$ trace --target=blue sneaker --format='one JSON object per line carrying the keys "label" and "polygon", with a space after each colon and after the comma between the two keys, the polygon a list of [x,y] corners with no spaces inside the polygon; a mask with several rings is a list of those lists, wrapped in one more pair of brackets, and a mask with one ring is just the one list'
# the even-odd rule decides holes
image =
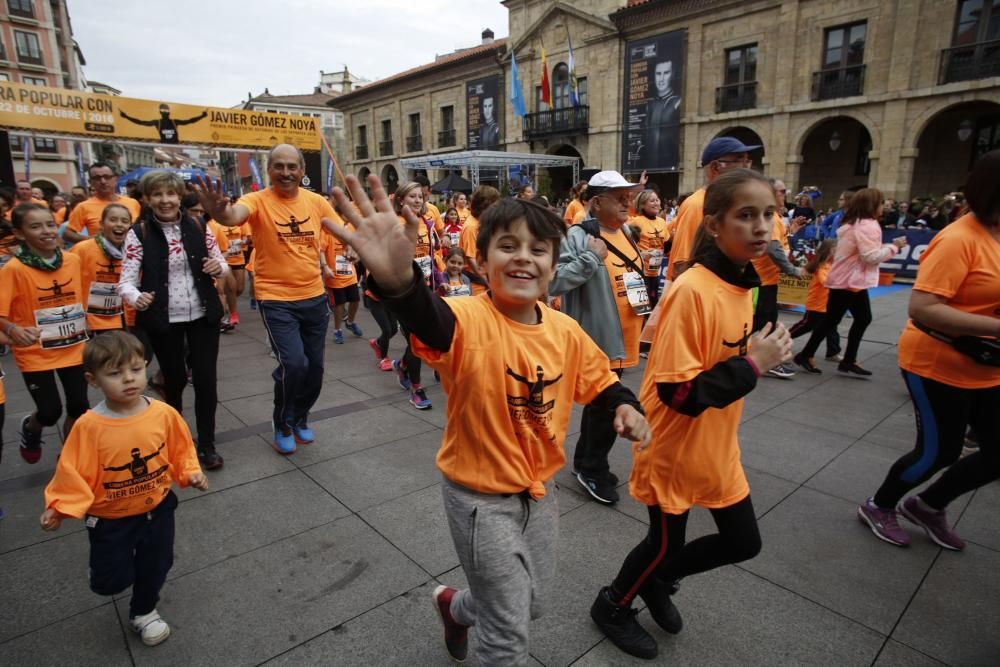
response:
{"label": "blue sneaker", "polygon": [[392,368],[396,373],[398,378],[398,382],[402,389],[409,391],[411,388],[411,383],[404,370],[402,369],[400,360],[394,360],[391,362]]}
{"label": "blue sneaker", "polygon": [[294,439],[296,443],[305,445],[313,443],[315,439],[314,433],[311,428],[309,428],[307,424],[302,423],[292,427]]}
{"label": "blue sneaker", "polygon": [[335,344],[344,344],[344,336],[342,330],[335,328],[333,337]]}
{"label": "blue sneaker", "polygon": [[[272,445],[276,452],[283,455],[290,455],[296,451],[296,441],[292,429],[286,427],[275,429]],[[285,432],[287,428],[287,435]]]}
{"label": "blue sneaker", "polygon": [[256,311],[258,309],[257,304],[257,300],[251,298],[250,303],[250,308],[252,311]]}
{"label": "blue sneaker", "polygon": [[410,402],[417,410],[427,410],[432,408],[431,402],[427,397],[423,388],[416,384],[412,389]]}
{"label": "blue sneaker", "polygon": [[355,322],[351,321],[346,321],[345,326],[354,336],[359,337],[363,337],[363,332],[359,325]]}

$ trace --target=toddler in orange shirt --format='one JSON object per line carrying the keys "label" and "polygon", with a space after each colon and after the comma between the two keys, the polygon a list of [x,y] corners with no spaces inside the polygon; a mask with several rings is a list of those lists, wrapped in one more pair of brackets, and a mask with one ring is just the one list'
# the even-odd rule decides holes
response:
{"label": "toddler in orange shirt", "polygon": [[105,400],[79,418],[64,445],[53,477],[45,491],[46,508],[39,521],[43,530],[56,531],[65,517],[85,519],[90,543],[89,574],[91,590],[100,595],[115,595],[132,586],[128,625],[149,647],[167,640],[171,629],[154,608],[173,561],[174,514],[178,501],[171,489],[172,482],[206,491],[208,486],[200,467],[190,432],[179,413],[167,404],[145,397],[146,373],[143,344],[134,336],[117,329],[88,342],[84,351],[85,379],[104,394]]}

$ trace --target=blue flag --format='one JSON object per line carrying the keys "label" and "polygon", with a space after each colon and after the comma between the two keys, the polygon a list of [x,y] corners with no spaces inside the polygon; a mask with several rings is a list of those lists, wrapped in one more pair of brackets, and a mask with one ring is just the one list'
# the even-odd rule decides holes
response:
{"label": "blue flag", "polygon": [[30,182],[31,178],[31,139],[25,135],[22,146],[24,166],[25,180]]}
{"label": "blue flag", "polygon": [[87,184],[86,171],[84,162],[83,149],[81,142],[75,142],[75,150],[77,161],[78,177],[78,181],[80,185],[86,188]]}
{"label": "blue flag", "polygon": [[252,174],[254,182],[259,190],[264,187],[259,166],[256,160],[255,156],[251,155],[248,160],[248,164]]}
{"label": "blue flag", "polygon": [[515,115],[522,117],[526,115],[525,107],[521,89],[521,84],[519,78],[518,69],[515,56],[512,50],[511,55],[511,71],[510,98]]}
{"label": "blue flag", "polygon": [[328,156],[328,164],[326,178],[326,188],[325,193],[329,194],[332,190],[334,182],[334,161],[332,156]]}
{"label": "blue flag", "polygon": [[568,34],[567,36],[569,53],[568,54],[569,86],[569,96],[571,104],[575,107],[579,107],[580,103],[578,91],[578,81],[575,68],[575,64],[571,40]]}

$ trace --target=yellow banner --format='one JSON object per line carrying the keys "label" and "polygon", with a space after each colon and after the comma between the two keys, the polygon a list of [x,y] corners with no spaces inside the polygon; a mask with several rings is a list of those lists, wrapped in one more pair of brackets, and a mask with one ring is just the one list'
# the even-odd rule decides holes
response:
{"label": "yellow banner", "polygon": [[801,279],[785,275],[781,275],[779,279],[778,294],[778,303],[802,305],[806,304],[810,283],[810,279]]}
{"label": "yellow banner", "polygon": [[0,128],[101,139],[141,141],[162,144],[187,144],[218,147],[267,149],[279,143],[290,143],[303,150],[316,151],[320,149],[318,118],[303,116],[179,104],[104,95],[72,90],[5,82],[0,82]]}

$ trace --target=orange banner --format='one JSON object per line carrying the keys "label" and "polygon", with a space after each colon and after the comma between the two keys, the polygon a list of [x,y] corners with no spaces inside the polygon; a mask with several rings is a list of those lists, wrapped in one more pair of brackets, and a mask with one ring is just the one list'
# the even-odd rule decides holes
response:
{"label": "orange banner", "polygon": [[319,119],[313,117],[171,103],[95,94],[82,91],[0,82],[0,128],[101,139],[112,139],[167,144],[184,144],[215,147],[268,149],[279,143],[290,143],[307,152],[320,150]]}

